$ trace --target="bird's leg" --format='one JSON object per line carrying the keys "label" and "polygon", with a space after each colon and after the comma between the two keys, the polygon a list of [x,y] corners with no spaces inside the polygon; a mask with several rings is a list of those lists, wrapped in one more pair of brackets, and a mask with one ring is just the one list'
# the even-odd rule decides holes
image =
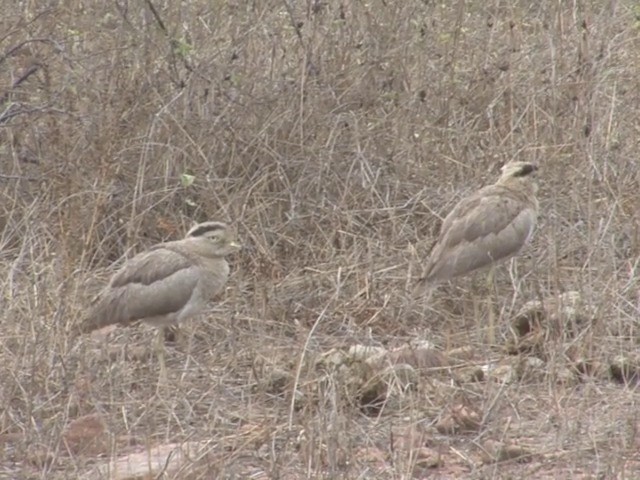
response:
{"label": "bird's leg", "polygon": [[155,341],[155,348],[154,348],[158,361],[160,369],[160,382],[166,383],[167,378],[167,373],[165,361],[164,335],[164,327],[158,329]]}
{"label": "bird's leg", "polygon": [[519,287],[520,282],[517,279],[517,268],[516,259],[512,257],[509,261],[509,270],[508,268],[510,278],[514,291],[517,291]]}
{"label": "bird's leg", "polygon": [[172,324],[167,326],[163,327],[163,334],[165,343],[175,344],[177,345],[181,343],[181,339],[183,336],[179,327],[178,324]]}
{"label": "bird's leg", "polygon": [[509,272],[510,278],[512,283],[513,293],[510,307],[512,311],[516,303],[516,300],[520,290],[520,286],[523,280],[518,280],[516,259],[512,258],[510,261]]}
{"label": "bird's leg", "polygon": [[488,319],[487,340],[490,345],[494,345],[496,340],[495,332],[496,320],[494,305],[494,301],[497,301],[497,289],[495,283],[495,267],[492,265],[487,276],[487,286],[489,293],[487,297]]}

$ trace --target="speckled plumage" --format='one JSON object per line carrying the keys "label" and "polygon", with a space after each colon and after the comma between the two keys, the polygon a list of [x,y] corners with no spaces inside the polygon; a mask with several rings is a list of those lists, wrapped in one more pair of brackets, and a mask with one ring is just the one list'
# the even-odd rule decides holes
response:
{"label": "speckled plumage", "polygon": [[443,221],[439,236],[432,249],[419,284],[433,285],[474,271],[514,256],[530,239],[535,228],[538,211],[538,202],[535,195],[537,188],[533,178],[538,166],[524,162],[510,162],[503,167],[500,179],[494,184],[483,188],[459,202]]}
{"label": "speckled plumage", "polygon": [[184,239],[158,244],[128,260],[113,276],[107,286],[98,297],[85,321],[78,327],[81,334],[115,324],[127,325],[139,320],[159,327],[174,325],[201,312],[209,301],[223,289],[229,274],[229,267],[224,257],[239,248],[226,225],[219,222],[205,222],[192,228]]}

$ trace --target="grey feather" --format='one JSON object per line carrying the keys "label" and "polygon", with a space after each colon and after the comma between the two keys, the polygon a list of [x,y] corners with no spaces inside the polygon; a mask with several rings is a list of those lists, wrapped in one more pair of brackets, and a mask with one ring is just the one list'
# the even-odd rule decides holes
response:
{"label": "grey feather", "polygon": [[[514,218],[500,229],[490,230],[486,224],[471,223],[466,226],[462,223],[457,231],[458,237],[454,235],[446,237],[433,253],[433,262],[429,264],[425,273],[425,279],[430,282],[441,279],[451,279],[508,258],[516,254],[521,249],[533,232],[533,220],[535,212],[529,209],[522,211]],[[446,256],[442,254],[444,247],[448,248]],[[501,217],[499,225],[505,220]]]}
{"label": "grey feather", "polygon": [[113,324],[126,325],[139,320],[158,326],[174,324],[199,313],[212,298],[222,290],[229,274],[229,267],[223,256],[237,249],[237,245],[233,240],[225,225],[217,222],[208,222],[204,228],[195,226],[199,234],[177,241],[160,244],[133,257],[114,275],[93,306],[87,318],[78,328],[78,333],[84,333]]}
{"label": "grey feather", "polygon": [[529,240],[535,228],[538,206],[535,196],[535,186],[528,177],[537,170],[536,166],[523,162],[513,162],[503,167],[503,175],[495,184],[484,188],[459,202],[443,221],[439,236],[432,249],[420,283],[434,283],[457,277],[506,259],[516,254]]}
{"label": "grey feather", "polygon": [[150,250],[137,255],[127,261],[123,268],[114,275],[109,283],[109,288],[115,288],[133,284],[149,285],[161,278],[166,278],[183,269],[189,268],[191,264],[190,260],[186,256],[168,249],[164,246],[171,244],[161,244],[154,247]]}

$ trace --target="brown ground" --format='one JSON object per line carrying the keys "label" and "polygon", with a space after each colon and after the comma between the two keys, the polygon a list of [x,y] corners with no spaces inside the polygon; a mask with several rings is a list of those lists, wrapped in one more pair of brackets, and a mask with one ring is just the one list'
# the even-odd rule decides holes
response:
{"label": "brown ground", "polygon": [[[2,274],[2,340],[0,346],[0,478],[25,479],[126,478],[97,470],[102,463],[172,443],[201,446],[165,478],[355,479],[456,478],[640,478],[640,409],[636,381],[615,382],[607,367],[614,358],[635,353],[639,344],[640,168],[640,11],[635,1],[515,2],[345,1],[123,1],[5,2],[0,20],[0,263]],[[158,384],[158,366],[147,350],[155,331],[143,326],[70,340],[66,332],[81,319],[88,299],[111,273],[110,263],[161,240],[179,238],[192,220],[219,219],[233,223],[246,248],[234,258],[228,290],[205,318],[186,322],[182,341],[168,349],[169,384]],[[514,264],[515,289],[507,265],[496,271],[496,289],[489,292],[480,273],[437,290],[428,306],[406,295],[438,229],[440,219],[463,194],[494,180],[502,162],[516,158],[540,163],[540,224],[532,243]],[[539,358],[538,374],[457,382],[453,369],[422,369],[417,386],[372,409],[333,372],[313,367],[323,353],[360,344],[397,348],[414,339],[430,340],[441,351],[470,346],[473,365],[516,365]],[[510,319],[527,301],[551,298],[565,291],[577,291],[592,314],[579,330],[549,329],[532,353],[505,354]],[[520,459],[497,461],[485,452],[493,443],[524,447]],[[451,414],[475,419],[468,431],[436,429]],[[584,375],[575,374],[575,365],[596,365]],[[275,371],[283,385],[272,385]]]}

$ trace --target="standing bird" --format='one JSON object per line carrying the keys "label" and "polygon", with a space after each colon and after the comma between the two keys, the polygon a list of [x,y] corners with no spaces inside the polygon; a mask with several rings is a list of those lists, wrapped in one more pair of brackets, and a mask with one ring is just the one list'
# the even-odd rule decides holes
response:
{"label": "standing bird", "polygon": [[538,202],[535,195],[537,188],[534,178],[538,167],[531,163],[515,161],[505,164],[502,168],[502,175],[495,184],[487,186],[459,202],[443,221],[438,239],[432,249],[423,275],[419,282],[419,286],[432,286],[509,258],[518,253],[531,237],[535,228],[538,209]]}
{"label": "standing bird", "polygon": [[128,325],[139,320],[161,328],[157,340],[158,354],[162,373],[165,373],[164,358],[162,354],[162,329],[172,326],[201,312],[209,301],[223,289],[229,274],[229,266],[224,257],[240,248],[226,224],[219,222],[209,221],[195,225],[189,230],[184,239],[158,244],[128,260],[113,276],[94,304],[88,317],[77,329],[78,333],[86,333],[114,324]]}

